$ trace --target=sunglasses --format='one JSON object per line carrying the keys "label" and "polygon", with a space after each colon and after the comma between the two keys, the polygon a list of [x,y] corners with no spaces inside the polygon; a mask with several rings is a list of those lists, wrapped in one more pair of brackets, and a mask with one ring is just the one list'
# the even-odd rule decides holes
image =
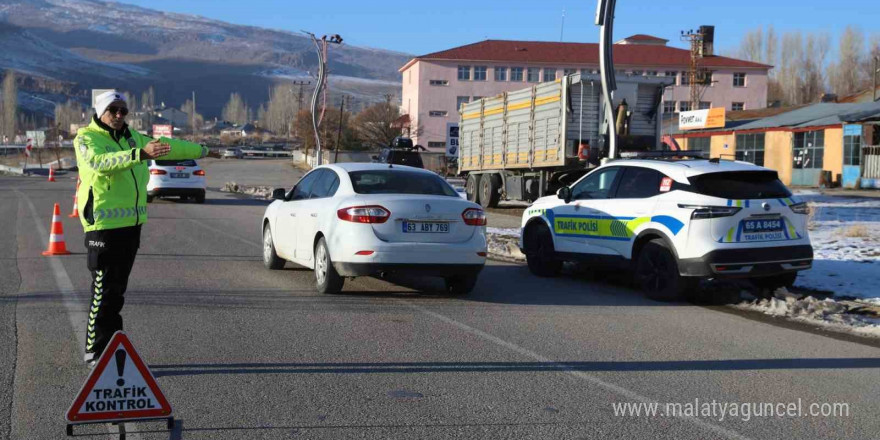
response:
{"label": "sunglasses", "polygon": [[125,107],[113,106],[109,106],[107,109],[108,112],[113,115],[120,114],[124,117],[128,114],[129,110]]}

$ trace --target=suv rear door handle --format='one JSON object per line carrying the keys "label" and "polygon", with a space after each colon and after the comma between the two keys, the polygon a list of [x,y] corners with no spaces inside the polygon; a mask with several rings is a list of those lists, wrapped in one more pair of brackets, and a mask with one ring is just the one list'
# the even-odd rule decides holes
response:
{"label": "suv rear door handle", "polygon": [[316,213],[311,213],[311,215],[310,213],[311,217],[317,217],[318,214]]}

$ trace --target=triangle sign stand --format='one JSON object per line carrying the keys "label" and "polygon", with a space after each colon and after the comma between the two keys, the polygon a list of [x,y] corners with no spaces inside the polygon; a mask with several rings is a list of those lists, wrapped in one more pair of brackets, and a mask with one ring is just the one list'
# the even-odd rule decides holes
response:
{"label": "triangle sign stand", "polygon": [[67,427],[67,435],[72,435],[72,426],[83,424],[117,422],[141,420],[168,419],[167,428],[172,430],[174,423],[171,407],[158,385],[154,377],[133,346],[124,332],[118,330],[113,336],[66,413]]}

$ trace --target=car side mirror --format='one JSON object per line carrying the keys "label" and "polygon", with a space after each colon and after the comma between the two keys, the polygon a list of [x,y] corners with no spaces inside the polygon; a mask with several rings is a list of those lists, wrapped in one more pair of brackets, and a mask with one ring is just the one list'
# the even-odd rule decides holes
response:
{"label": "car side mirror", "polygon": [[272,199],[277,200],[285,200],[286,198],[286,192],[284,188],[275,188],[272,193]]}
{"label": "car side mirror", "polygon": [[568,186],[564,186],[557,191],[557,197],[564,200],[566,204],[570,203],[572,196],[571,190]]}

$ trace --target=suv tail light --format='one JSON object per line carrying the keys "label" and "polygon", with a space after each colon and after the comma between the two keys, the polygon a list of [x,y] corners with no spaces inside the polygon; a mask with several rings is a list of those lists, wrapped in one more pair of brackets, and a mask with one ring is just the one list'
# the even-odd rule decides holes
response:
{"label": "suv tail light", "polygon": [[371,206],[357,206],[339,209],[337,213],[338,218],[342,220],[358,223],[366,223],[373,224],[384,223],[389,219],[391,212],[381,206],[373,205]]}
{"label": "suv tail light", "polygon": [[152,175],[165,175],[168,173],[164,170],[160,169],[150,169],[149,173]]}
{"label": "suv tail light", "polygon": [[693,209],[691,216],[692,219],[706,219],[732,216],[739,212],[742,208],[738,207],[716,206],[689,205],[683,204],[679,204],[678,207],[685,209]]}
{"label": "suv tail light", "polygon": [[465,224],[473,226],[485,226],[487,223],[487,218],[485,213],[483,210],[475,208],[468,208],[461,214]]}
{"label": "suv tail light", "polygon": [[197,170],[192,173],[192,174],[196,176],[205,176],[206,174],[204,170]]}
{"label": "suv tail light", "polygon": [[802,203],[797,203],[789,206],[794,213],[798,214],[807,215],[810,213],[810,209],[809,205],[805,202],[800,202]]}

